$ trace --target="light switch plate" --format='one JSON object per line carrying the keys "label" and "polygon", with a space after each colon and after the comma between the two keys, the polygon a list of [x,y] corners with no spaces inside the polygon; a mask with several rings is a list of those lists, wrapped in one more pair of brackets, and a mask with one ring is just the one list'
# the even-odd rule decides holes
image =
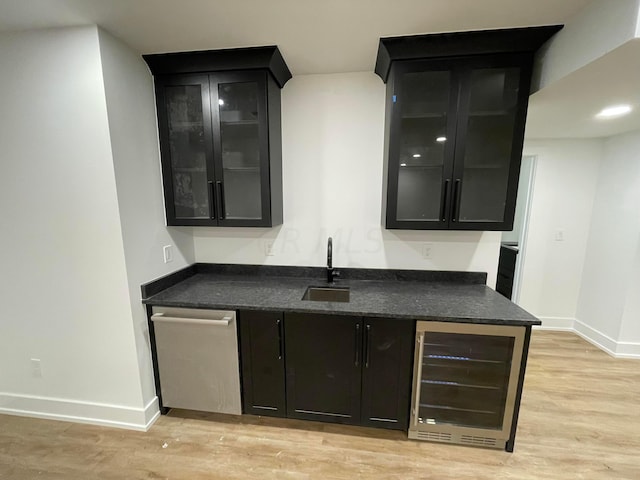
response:
{"label": "light switch plate", "polygon": [[163,247],[163,251],[164,263],[168,263],[173,261],[173,249],[172,245],[167,245]]}
{"label": "light switch plate", "polygon": [[42,376],[41,364],[41,360],[36,358],[31,358],[31,362],[32,376],[35,378],[41,378]]}

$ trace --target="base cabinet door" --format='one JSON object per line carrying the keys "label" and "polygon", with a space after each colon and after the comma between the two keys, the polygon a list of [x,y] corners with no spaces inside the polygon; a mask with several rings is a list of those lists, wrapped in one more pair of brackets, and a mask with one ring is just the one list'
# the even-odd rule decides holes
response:
{"label": "base cabinet door", "polygon": [[245,413],[249,414],[282,417],[286,417],[283,323],[283,317],[281,313],[274,312],[240,311],[239,314],[242,361],[243,407]]}
{"label": "base cabinet door", "polygon": [[362,369],[362,405],[361,424],[365,426],[402,430],[406,430],[408,426],[412,374],[414,321],[410,320],[375,318],[365,318],[363,323],[364,347],[364,355]]}
{"label": "base cabinet door", "polygon": [[347,424],[360,424],[361,364],[362,360],[362,319],[355,317],[309,314],[287,313],[285,317],[287,413],[287,417]]}

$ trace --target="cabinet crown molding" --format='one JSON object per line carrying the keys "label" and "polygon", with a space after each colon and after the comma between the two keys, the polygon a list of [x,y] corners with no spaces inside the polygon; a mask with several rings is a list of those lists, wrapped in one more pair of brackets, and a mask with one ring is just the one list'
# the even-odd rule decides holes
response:
{"label": "cabinet crown molding", "polygon": [[166,53],[143,55],[143,58],[148,65],[153,75],[201,73],[246,70],[267,70],[275,80],[279,87],[283,88],[287,81],[293,77],[278,47],[274,46],[266,46],[183,52]]}
{"label": "cabinet crown molding", "polygon": [[549,25],[532,27],[456,32],[390,37],[380,38],[376,62],[374,72],[386,83],[389,75],[392,62],[400,60],[409,60],[503,53],[534,53],[557,32],[562,29],[564,25]]}

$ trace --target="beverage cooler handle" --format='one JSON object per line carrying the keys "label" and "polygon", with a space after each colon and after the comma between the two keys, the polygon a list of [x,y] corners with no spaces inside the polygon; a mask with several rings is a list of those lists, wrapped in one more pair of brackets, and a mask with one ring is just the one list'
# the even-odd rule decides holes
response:
{"label": "beverage cooler handle", "polygon": [[415,400],[413,412],[413,423],[416,427],[418,424],[419,413],[421,384],[422,376],[422,369],[424,349],[424,332],[421,332],[417,338],[419,345],[419,352],[417,362],[417,370],[415,390]]}

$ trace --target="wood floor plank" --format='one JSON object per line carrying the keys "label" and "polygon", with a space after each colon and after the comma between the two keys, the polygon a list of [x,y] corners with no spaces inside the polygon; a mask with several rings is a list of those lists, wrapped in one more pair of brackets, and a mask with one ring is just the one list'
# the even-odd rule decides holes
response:
{"label": "wood floor plank", "polygon": [[515,451],[511,454],[501,451],[407,440],[405,433],[366,428],[249,416],[237,417],[176,410],[158,420],[149,432],[136,432],[96,426],[0,415],[0,480],[45,479],[49,480],[130,479],[240,480],[385,479],[395,480],[420,479],[456,480],[463,479],[577,479],[594,480],[605,479],[640,480],[640,361],[614,359],[574,334],[566,332],[533,331]]}

